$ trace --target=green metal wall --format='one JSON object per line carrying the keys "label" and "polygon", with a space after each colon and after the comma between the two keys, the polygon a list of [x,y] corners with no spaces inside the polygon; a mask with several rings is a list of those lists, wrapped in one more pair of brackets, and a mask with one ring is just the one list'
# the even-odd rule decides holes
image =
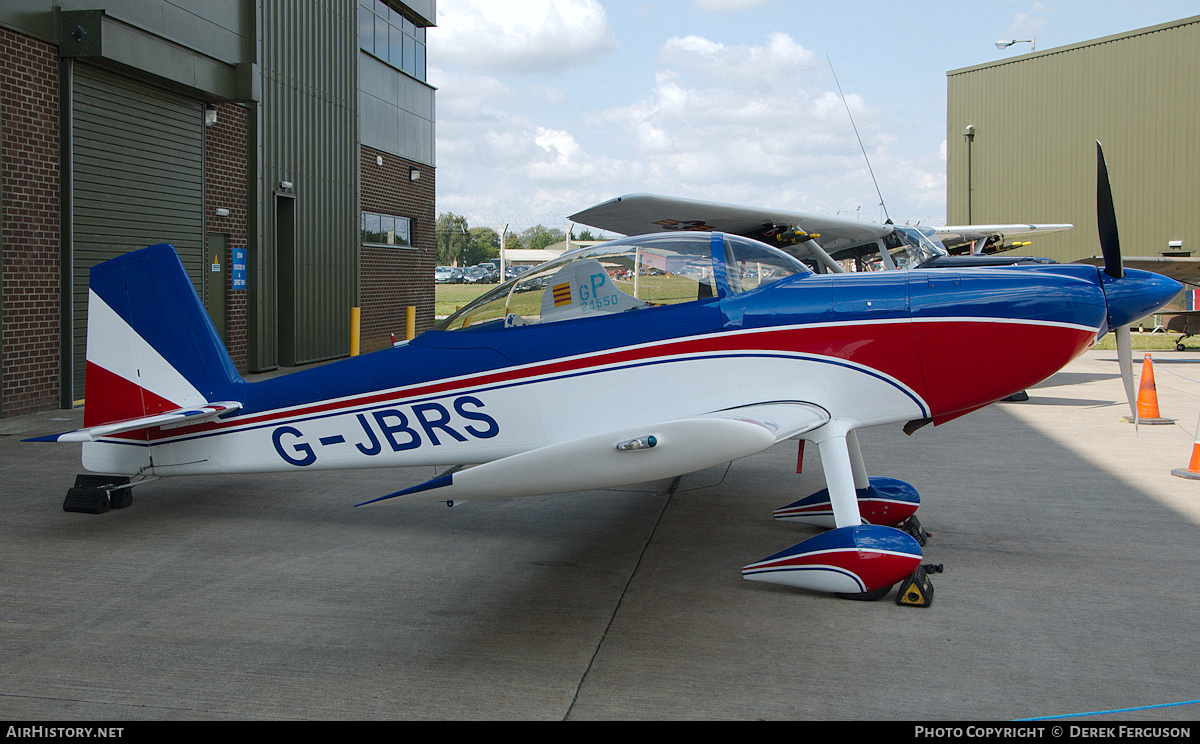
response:
{"label": "green metal wall", "polygon": [[[321,0],[299,3],[282,0],[263,0],[258,45],[262,84],[261,102],[256,112],[258,150],[251,155],[260,175],[258,210],[262,236],[250,252],[251,290],[251,369],[304,363],[346,355],[350,350],[350,313],[357,303],[358,219],[357,44],[356,0]],[[288,228],[277,225],[277,210],[292,214],[294,240],[287,246]]]}
{"label": "green metal wall", "polygon": [[71,77],[72,117],[71,123],[72,223],[72,401],[83,399],[89,271],[95,264],[149,245],[167,242],[175,246],[198,291],[201,285],[203,218],[203,105],[197,101],[82,63],[75,63]]}
{"label": "green metal wall", "polygon": [[[969,181],[971,223],[1068,222],[1076,225],[1072,231],[1043,236],[1019,252],[1069,261],[1098,254],[1095,208],[1095,140],[1102,140],[1111,177],[1124,255],[1158,256],[1171,240],[1181,240],[1200,257],[1200,224],[1195,210],[1200,201],[1200,71],[1200,16],[1124,34],[1021,56],[1006,61],[948,72],[947,156],[948,160],[947,203],[949,224],[967,223]],[[969,124],[975,128],[974,140],[969,144],[963,132]]]}

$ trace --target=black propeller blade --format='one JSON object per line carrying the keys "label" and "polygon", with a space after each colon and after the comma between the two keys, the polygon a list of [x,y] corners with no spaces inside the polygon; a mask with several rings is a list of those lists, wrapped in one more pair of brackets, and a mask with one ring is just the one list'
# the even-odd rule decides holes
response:
{"label": "black propeller blade", "polygon": [[1098,170],[1097,175],[1097,217],[1100,245],[1105,265],[1104,270],[1111,278],[1119,279],[1124,276],[1118,232],[1110,184],[1101,143],[1097,141]]}
{"label": "black propeller blade", "polygon": [[[1119,242],[1119,236],[1108,173],[1101,144],[1097,140],[1097,217],[1100,245],[1105,264],[1104,272],[1114,279],[1122,279],[1124,272]],[[1113,329],[1115,336],[1121,374],[1132,416],[1136,426],[1137,416],[1135,386],[1133,374],[1131,331],[1130,326],[1122,326]]]}

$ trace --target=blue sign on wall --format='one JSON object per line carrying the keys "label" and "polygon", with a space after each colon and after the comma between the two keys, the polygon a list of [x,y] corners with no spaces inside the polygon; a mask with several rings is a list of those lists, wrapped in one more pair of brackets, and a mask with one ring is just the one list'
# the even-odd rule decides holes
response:
{"label": "blue sign on wall", "polygon": [[246,248],[242,247],[236,247],[232,249],[232,290],[245,290],[247,286],[246,284],[247,268],[247,257]]}

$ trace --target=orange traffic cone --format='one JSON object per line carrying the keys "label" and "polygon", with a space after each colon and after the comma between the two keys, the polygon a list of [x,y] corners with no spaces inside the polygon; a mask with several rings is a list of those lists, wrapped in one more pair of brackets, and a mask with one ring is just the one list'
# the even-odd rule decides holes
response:
{"label": "orange traffic cone", "polygon": [[[1153,365],[1150,355],[1145,354],[1137,402],[1137,424],[1172,424],[1174,420],[1161,417],[1158,402],[1155,383]],[[1136,422],[1132,417],[1122,417],[1123,422]]]}
{"label": "orange traffic cone", "polygon": [[1178,477],[1200,480],[1200,422],[1198,422],[1196,438],[1193,449],[1189,466],[1185,469],[1179,468],[1171,470],[1171,474]]}

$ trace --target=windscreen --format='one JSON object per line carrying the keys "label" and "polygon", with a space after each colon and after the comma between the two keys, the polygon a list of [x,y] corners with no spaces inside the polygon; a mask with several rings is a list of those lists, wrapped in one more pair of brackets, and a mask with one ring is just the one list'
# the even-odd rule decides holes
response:
{"label": "windscreen", "polygon": [[434,330],[460,330],[500,324],[509,327],[566,320],[589,316],[633,311],[714,298],[724,294],[749,291],[791,275],[808,271],[799,261],[763,243],[738,236],[713,237],[710,233],[691,232],[659,234],[627,238],[572,252],[505,282],[439,324]]}

